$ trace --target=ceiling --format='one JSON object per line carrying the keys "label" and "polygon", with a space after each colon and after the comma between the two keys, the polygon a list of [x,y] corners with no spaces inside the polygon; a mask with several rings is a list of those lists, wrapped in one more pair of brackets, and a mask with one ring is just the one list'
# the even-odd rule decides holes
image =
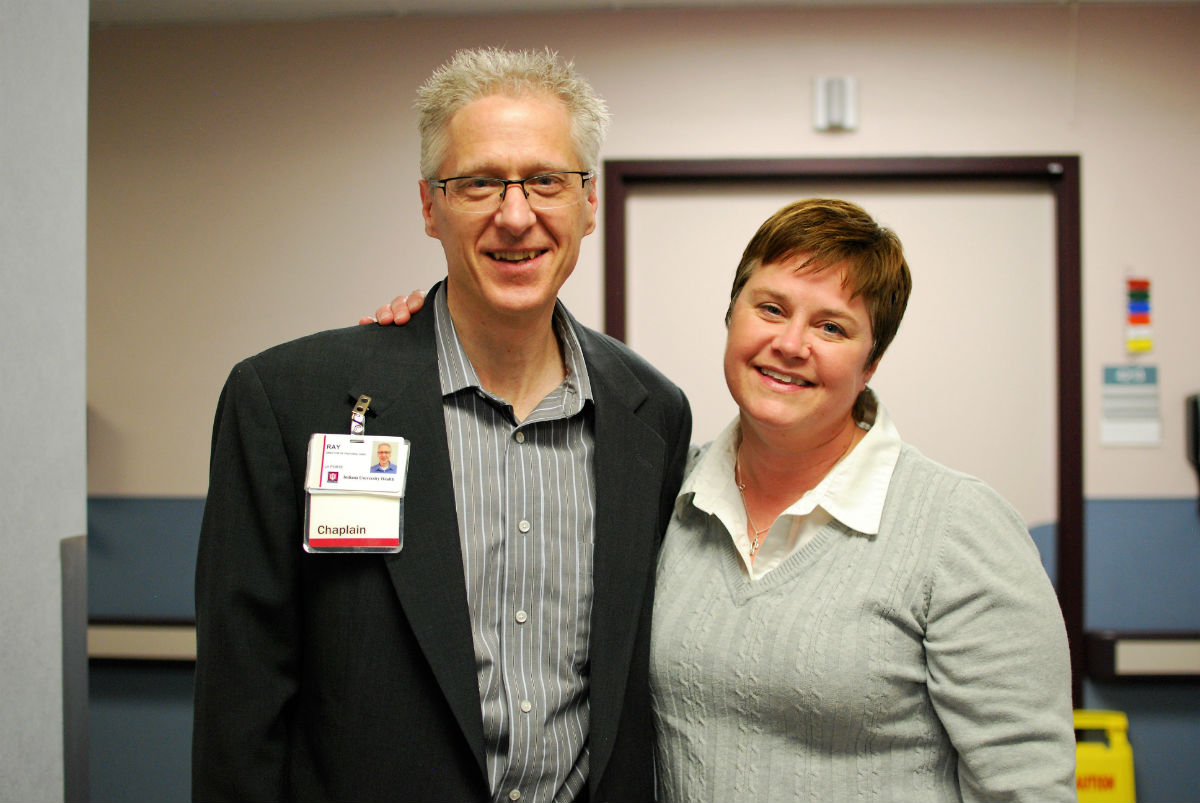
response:
{"label": "ceiling", "polygon": [[[856,5],[861,6],[1036,5],[1067,5],[1074,0],[90,0],[90,16],[93,24],[122,24],[297,20],[414,15],[556,11],[590,11],[674,7],[717,8],[822,6]],[[1081,3],[1159,3],[1163,0],[1077,0]],[[1180,2],[1194,2],[1198,0],[1176,0]]]}

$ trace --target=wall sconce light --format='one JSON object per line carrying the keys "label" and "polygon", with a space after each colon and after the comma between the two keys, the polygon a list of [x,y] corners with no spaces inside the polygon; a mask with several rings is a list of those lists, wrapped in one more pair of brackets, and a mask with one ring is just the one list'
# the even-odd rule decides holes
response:
{"label": "wall sconce light", "polygon": [[858,127],[856,79],[848,76],[818,76],[813,79],[813,122],[815,130],[824,132],[853,131]]}

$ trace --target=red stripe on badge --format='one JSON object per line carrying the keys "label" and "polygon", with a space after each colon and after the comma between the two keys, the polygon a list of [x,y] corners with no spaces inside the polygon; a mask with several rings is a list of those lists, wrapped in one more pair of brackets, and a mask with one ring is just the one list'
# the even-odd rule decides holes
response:
{"label": "red stripe on badge", "polygon": [[327,435],[323,435],[322,442],[322,448],[320,476],[318,487],[323,487],[326,479],[327,479],[324,471],[326,448]]}
{"label": "red stripe on badge", "polygon": [[394,547],[399,545],[399,538],[319,538],[317,539],[309,539],[308,546],[312,548],[343,547]]}

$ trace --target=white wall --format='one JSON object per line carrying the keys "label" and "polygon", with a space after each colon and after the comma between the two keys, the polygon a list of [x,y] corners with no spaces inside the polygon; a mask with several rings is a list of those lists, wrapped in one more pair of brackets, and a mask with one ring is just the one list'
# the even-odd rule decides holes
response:
{"label": "white wall", "polygon": [[[615,123],[605,154],[608,158],[1080,153],[1082,160],[1086,494],[1089,498],[1194,496],[1197,482],[1183,456],[1182,397],[1200,389],[1194,346],[1200,341],[1200,272],[1193,268],[1192,228],[1200,213],[1200,164],[1192,156],[1199,132],[1200,5],[1164,5],[653,11],[398,19],[327,23],[98,29],[93,34],[90,135],[89,322],[91,493],[123,495],[201,495],[206,485],[208,433],[217,393],[232,362],[269,345],[315,329],[344,325],[396,293],[439,279],[442,260],[437,244],[422,235],[416,188],[416,140],[410,107],[415,86],[455,48],[477,45],[552,46],[574,60],[611,104]],[[1122,302],[1127,271],[1152,278],[1157,351],[1141,361],[1160,365],[1165,443],[1160,448],[1110,449],[1098,443],[1101,366],[1123,360]],[[852,74],[859,79],[861,126],[855,134],[825,135],[810,130],[810,79],[815,74]],[[592,236],[563,298],[586,324],[601,323],[601,238]],[[990,366],[981,360],[963,367],[965,383]],[[729,233],[739,251],[747,233]]]}
{"label": "white wall", "polygon": [[0,327],[0,437],[5,457],[0,466],[0,678],[0,801],[63,800],[60,539],[82,533],[85,527],[85,182],[88,9],[86,0],[0,0]]}

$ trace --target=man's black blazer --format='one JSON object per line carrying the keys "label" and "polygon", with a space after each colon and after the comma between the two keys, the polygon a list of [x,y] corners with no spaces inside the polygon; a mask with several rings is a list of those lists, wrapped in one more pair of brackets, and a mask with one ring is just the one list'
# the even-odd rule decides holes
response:
{"label": "man's black blazer", "polygon": [[[316,334],[268,350],[235,366],[220,397],[213,434],[209,492],[205,508],[196,575],[198,653],[193,754],[193,796],[198,800],[484,800],[488,797],[479,696],[436,359],[434,316],[429,310],[404,327],[362,326]],[[650,800],[653,796],[653,738],[647,675],[655,559],[681,479],[690,436],[691,416],[684,393],[617,341],[576,324],[593,388],[596,495],[593,615],[590,650],[590,800]],[[348,433],[352,405],[361,393],[372,397],[366,435],[399,435],[411,442],[400,554],[306,554],[302,548],[306,448],[311,432]]]}

